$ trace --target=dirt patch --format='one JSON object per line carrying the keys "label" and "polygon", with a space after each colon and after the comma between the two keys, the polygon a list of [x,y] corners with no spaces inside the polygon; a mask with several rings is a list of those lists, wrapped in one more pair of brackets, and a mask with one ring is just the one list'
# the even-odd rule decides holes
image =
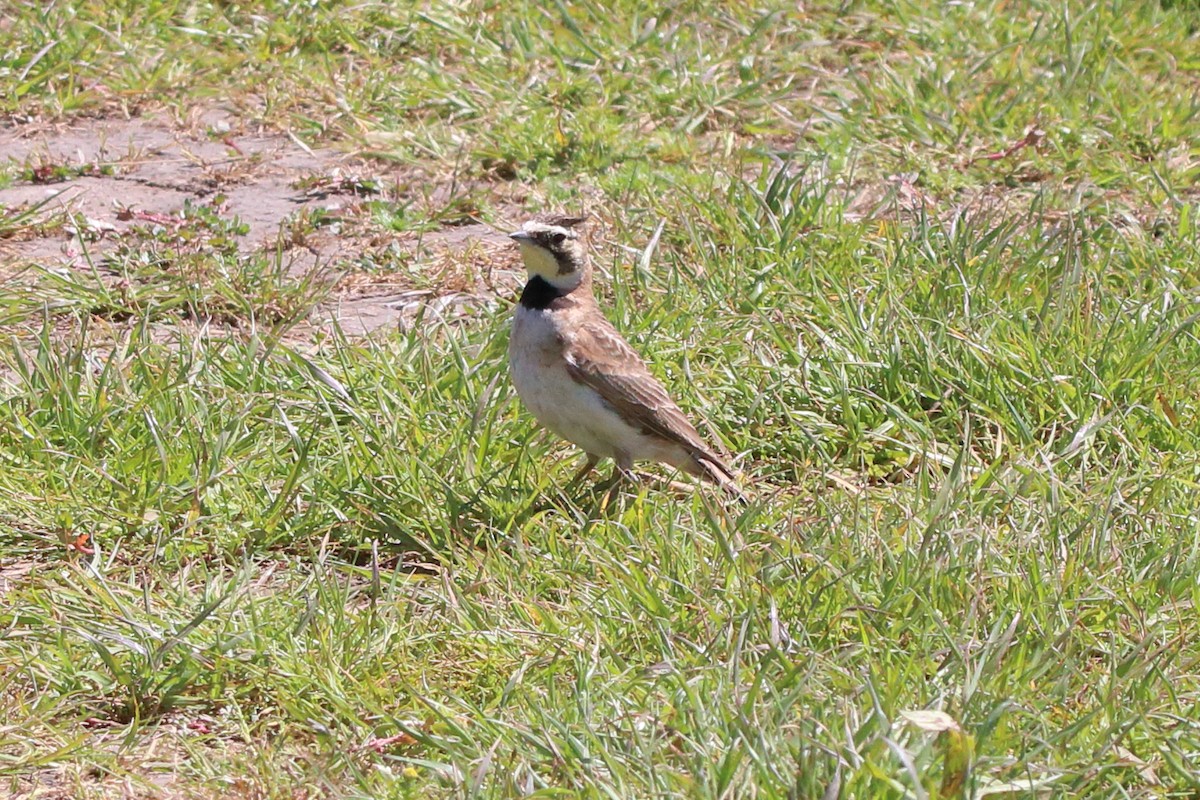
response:
{"label": "dirt patch", "polygon": [[[313,322],[337,323],[348,334],[400,327],[428,312],[439,316],[470,310],[512,291],[520,275],[502,236],[479,220],[478,198],[485,197],[490,216],[519,217],[520,186],[469,185],[411,167],[370,161],[332,148],[311,148],[289,134],[247,128],[240,120],[215,112],[204,112],[181,124],[166,117],[76,120],[68,123],[18,125],[0,129],[0,174],[9,185],[0,189],[0,281],[16,289],[40,270],[94,270],[94,265],[119,248],[181,225],[190,208],[209,206],[224,219],[238,221],[234,242],[239,254],[277,253],[288,275],[298,281],[318,270],[334,282],[331,301],[313,315]],[[30,211],[17,226],[3,221],[24,210]]]}
{"label": "dirt patch", "polygon": [[[305,148],[286,135],[239,130],[221,120],[202,130],[177,128],[164,118],[121,120],[85,120],[69,124],[18,126],[0,130],[0,152],[6,153],[18,183],[0,191],[0,203],[12,207],[48,200],[45,211],[73,211],[95,221],[99,229],[122,232],[132,221],[123,218],[122,209],[168,214],[178,211],[186,200],[201,201],[224,193],[228,212],[249,224],[248,240],[255,241],[275,234],[283,222],[302,208],[322,205],[291,186],[301,175],[334,169],[346,163],[347,157],[333,150]],[[13,255],[23,256],[19,242]]]}

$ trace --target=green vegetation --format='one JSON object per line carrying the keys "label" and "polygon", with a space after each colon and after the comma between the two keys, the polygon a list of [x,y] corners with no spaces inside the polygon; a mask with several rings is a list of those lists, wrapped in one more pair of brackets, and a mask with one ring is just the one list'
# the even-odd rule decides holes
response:
{"label": "green vegetation", "polygon": [[[184,111],[220,101],[251,122],[388,161],[449,189],[431,218],[356,177],[345,191],[370,196],[357,223],[394,235],[433,235],[470,217],[501,224],[548,206],[593,211],[602,303],[704,429],[736,453],[758,499],[741,509],[703,490],[681,499],[656,474],[605,509],[596,494],[559,492],[577,466],[574,451],[537,430],[507,383],[504,360],[509,301],[364,339],[312,324],[331,287],[320,275],[290,276],[279,251],[245,254],[218,197],[142,227],[115,251],[66,271],[36,264],[0,300],[0,794],[53,785],[69,796],[790,798],[1011,796],[1194,797],[1200,790],[1199,338],[1200,9],[1188,2],[846,2],[842,4],[554,3],[15,2],[0,8],[0,111],[17,120]],[[0,244],[39,225],[86,224],[0,205]],[[59,166],[8,164],[5,184],[80,176]]]}

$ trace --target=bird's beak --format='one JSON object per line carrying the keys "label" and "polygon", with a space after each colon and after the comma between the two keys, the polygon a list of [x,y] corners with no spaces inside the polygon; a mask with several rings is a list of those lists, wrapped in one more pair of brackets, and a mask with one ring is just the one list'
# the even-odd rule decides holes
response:
{"label": "bird's beak", "polygon": [[527,232],[523,230],[519,230],[509,234],[509,238],[510,238],[519,243],[530,241],[532,240],[532,236]]}

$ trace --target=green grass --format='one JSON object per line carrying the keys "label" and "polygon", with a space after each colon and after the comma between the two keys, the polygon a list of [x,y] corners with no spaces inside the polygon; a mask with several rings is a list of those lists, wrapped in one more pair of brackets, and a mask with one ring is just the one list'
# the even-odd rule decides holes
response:
{"label": "green grass", "polygon": [[[602,303],[705,431],[736,453],[757,498],[743,509],[702,491],[681,499],[651,478],[604,510],[597,495],[559,491],[576,467],[575,452],[536,429],[504,374],[509,303],[363,340],[304,326],[330,286],[289,276],[280,253],[244,254],[218,204],[190,208],[175,229],[147,225],[126,245],[73,271],[34,270],[31,285],[0,300],[0,794],[53,786],[72,796],[431,797],[1195,797],[1200,790],[1200,557],[1195,498],[1200,482],[1200,247],[1196,202],[1200,15],[1190,3],[847,2],[837,7],[680,3],[646,12],[636,5],[632,4],[17,3],[0,12],[0,109],[12,115],[56,117],[189,108],[222,99],[250,119],[468,185],[438,220],[372,199],[360,224],[423,233],[476,212],[500,223],[508,201],[593,210]],[[0,209],[0,238],[34,226],[36,210]],[[943,710],[958,727],[938,734],[905,714]]]}

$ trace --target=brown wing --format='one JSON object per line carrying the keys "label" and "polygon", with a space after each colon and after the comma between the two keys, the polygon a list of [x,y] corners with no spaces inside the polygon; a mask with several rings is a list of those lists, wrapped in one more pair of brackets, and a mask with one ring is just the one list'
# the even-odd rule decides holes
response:
{"label": "brown wing", "polygon": [[644,431],[681,445],[700,461],[711,462],[727,475],[733,475],[721,458],[710,449],[638,355],[606,320],[593,319],[580,324],[564,344],[564,355],[572,378],[596,390],[607,403],[623,416],[641,426]]}

